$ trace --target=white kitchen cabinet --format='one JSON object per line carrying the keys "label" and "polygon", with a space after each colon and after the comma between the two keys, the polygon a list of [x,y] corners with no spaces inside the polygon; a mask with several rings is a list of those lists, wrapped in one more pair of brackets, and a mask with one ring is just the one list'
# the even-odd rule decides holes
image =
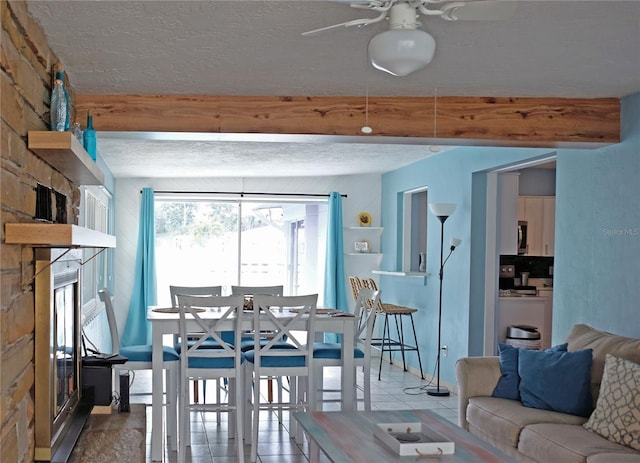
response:
{"label": "white kitchen cabinet", "polygon": [[499,175],[498,189],[499,209],[499,240],[498,247],[500,255],[517,255],[518,247],[518,234],[517,230],[518,212],[518,199],[519,177],[519,173],[504,173]]}
{"label": "white kitchen cabinet", "polygon": [[555,230],[555,197],[543,197],[543,217],[542,240],[542,248],[543,256],[554,256]]}
{"label": "white kitchen cabinet", "polygon": [[520,196],[518,199],[518,219],[527,221],[527,255],[536,256],[554,256],[555,218],[555,196]]}
{"label": "white kitchen cabinet", "polygon": [[526,197],[524,196],[520,196],[519,195],[517,205],[518,203],[518,211],[517,213],[518,221],[524,221],[526,220],[525,215],[525,201]]}

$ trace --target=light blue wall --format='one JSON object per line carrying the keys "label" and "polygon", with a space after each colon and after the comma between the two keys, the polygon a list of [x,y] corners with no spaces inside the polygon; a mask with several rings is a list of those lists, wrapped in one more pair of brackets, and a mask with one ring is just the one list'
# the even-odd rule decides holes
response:
{"label": "light blue wall", "polygon": [[[404,191],[428,185],[428,202],[457,203],[457,209],[446,222],[444,236],[446,249],[452,236],[463,240],[446,265],[443,282],[443,306],[442,343],[449,347],[448,357],[441,359],[441,376],[444,381],[453,382],[455,360],[472,352],[482,352],[484,297],[484,276],[486,185],[486,172],[496,166],[517,164],[525,159],[549,156],[550,149],[484,148],[474,147],[447,151],[384,175],[382,179],[382,214],[384,230],[382,241],[383,260],[380,268],[384,270],[399,270],[397,253],[400,240],[401,198]],[[439,289],[440,223],[434,215],[428,213],[427,254],[427,281],[426,286],[422,279],[393,276],[381,276],[382,299],[386,302],[418,308],[414,317],[424,370],[430,374],[434,369],[437,350],[438,304]],[[408,363],[417,367],[417,357],[411,352]]]}
{"label": "light blue wall", "polygon": [[[624,98],[622,108],[623,142],[615,146],[593,150],[557,150],[556,253],[554,271],[554,342],[564,339],[573,323],[587,323],[605,330],[640,337],[640,214],[640,94]],[[442,153],[384,175],[382,179],[383,257],[381,269],[396,270],[399,235],[399,196],[403,191],[427,185],[429,202],[453,202],[459,206],[445,224],[445,247],[451,237],[460,237],[463,241],[444,268],[442,343],[449,346],[449,356],[441,359],[441,377],[444,382],[455,383],[454,367],[457,357],[480,354],[483,337],[486,206],[486,172],[547,155],[551,150],[503,148],[462,148]],[[427,272],[431,274],[426,285],[419,279],[383,275],[380,283],[384,301],[418,308],[415,320],[424,367],[427,373],[433,373],[437,351],[438,279],[440,223],[429,213],[427,243]],[[417,367],[417,357],[409,355],[409,365]],[[632,230],[622,235],[611,235],[617,230]]]}
{"label": "light blue wall", "polygon": [[555,241],[553,341],[557,342],[565,338],[574,322],[582,322],[604,330],[640,338],[640,248],[640,93],[622,99],[622,143],[592,152],[566,151],[557,160],[556,235]]}

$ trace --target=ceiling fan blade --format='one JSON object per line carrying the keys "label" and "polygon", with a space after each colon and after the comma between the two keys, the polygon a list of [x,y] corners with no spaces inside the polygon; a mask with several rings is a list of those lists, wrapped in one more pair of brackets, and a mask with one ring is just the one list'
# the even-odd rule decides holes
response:
{"label": "ceiling fan blade", "polygon": [[462,20],[482,20],[486,21],[495,20],[502,20],[510,18],[516,11],[518,7],[518,1],[490,0],[478,0],[476,1],[462,1],[443,4],[439,7],[442,12],[442,18],[453,21]]}
{"label": "ceiling fan blade", "polygon": [[342,23],[337,24],[320,28],[302,33],[303,36],[313,36],[319,34],[323,32],[342,27],[360,26],[364,26],[382,21],[386,16],[386,12],[384,12],[377,17],[373,18],[366,18],[353,20]]}
{"label": "ceiling fan blade", "polygon": [[374,9],[378,7],[382,6],[387,3],[389,3],[389,0],[328,0],[333,3],[338,3],[347,4],[352,7],[356,8],[367,9]]}

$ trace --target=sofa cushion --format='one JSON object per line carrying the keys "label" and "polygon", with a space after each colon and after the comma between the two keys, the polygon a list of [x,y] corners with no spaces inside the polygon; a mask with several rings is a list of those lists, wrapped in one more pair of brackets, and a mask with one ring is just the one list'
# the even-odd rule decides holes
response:
{"label": "sofa cushion", "polygon": [[[519,348],[507,344],[499,343],[499,355],[500,367],[502,375],[492,394],[493,397],[506,398],[504,399],[520,400],[519,383],[520,385],[520,377],[518,373],[518,356]],[[567,342],[550,348],[549,351],[567,351]]]}
{"label": "sofa cushion", "polygon": [[600,383],[602,379],[604,369],[605,357],[607,353],[629,360],[636,363],[640,363],[640,339],[636,339],[617,335],[595,329],[585,324],[575,324],[571,330],[566,340],[568,344],[568,351],[574,351],[589,348],[593,349],[593,361],[591,373],[592,393],[594,401],[598,396]]}
{"label": "sofa cushion", "polygon": [[590,379],[592,356],[591,348],[574,352],[521,350],[519,353],[518,368],[520,379],[520,393],[522,404],[528,407],[550,410],[582,416],[589,416],[592,410]]}
{"label": "sofa cushion", "polygon": [[488,441],[499,447],[498,442],[506,442],[513,448],[517,447],[521,430],[527,425],[541,422],[571,424],[576,425],[582,429],[581,425],[585,422],[586,418],[550,411],[524,407],[519,401],[490,397],[474,397],[469,399],[469,405],[467,409],[467,420],[470,424],[482,429]]}
{"label": "sofa cushion", "polygon": [[[539,462],[586,463],[589,456],[602,453],[615,454],[634,454],[633,450],[612,442],[588,431],[581,426],[552,423],[539,423],[526,426],[522,431],[517,449],[527,457]],[[617,460],[605,460],[609,463]]]}
{"label": "sofa cushion", "polygon": [[611,453],[603,452],[587,457],[586,463],[640,463],[640,453]]}
{"label": "sofa cushion", "polygon": [[500,367],[502,375],[491,396],[505,399],[520,400],[519,385],[520,379],[518,373],[518,349],[507,344],[499,343],[499,355]]}
{"label": "sofa cushion", "polygon": [[607,354],[605,363],[604,372],[596,408],[588,420],[584,425],[585,429],[592,431],[609,440],[635,449],[640,451],[640,364]]}

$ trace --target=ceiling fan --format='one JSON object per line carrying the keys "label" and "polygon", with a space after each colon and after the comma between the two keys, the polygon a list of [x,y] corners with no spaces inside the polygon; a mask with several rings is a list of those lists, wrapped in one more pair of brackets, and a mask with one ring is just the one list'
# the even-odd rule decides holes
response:
{"label": "ceiling fan", "polygon": [[469,20],[497,20],[506,19],[513,15],[517,7],[517,0],[468,0],[460,1],[438,0],[332,0],[348,4],[354,9],[368,9],[379,13],[377,17],[356,19],[302,33],[303,36],[313,36],[339,27],[365,26],[389,19],[389,30],[374,36],[369,43],[368,50],[370,61],[375,68],[396,76],[406,76],[424,67],[431,62],[435,51],[435,40],[427,32],[417,29],[423,24],[419,21],[420,15],[436,16],[448,21]]}

